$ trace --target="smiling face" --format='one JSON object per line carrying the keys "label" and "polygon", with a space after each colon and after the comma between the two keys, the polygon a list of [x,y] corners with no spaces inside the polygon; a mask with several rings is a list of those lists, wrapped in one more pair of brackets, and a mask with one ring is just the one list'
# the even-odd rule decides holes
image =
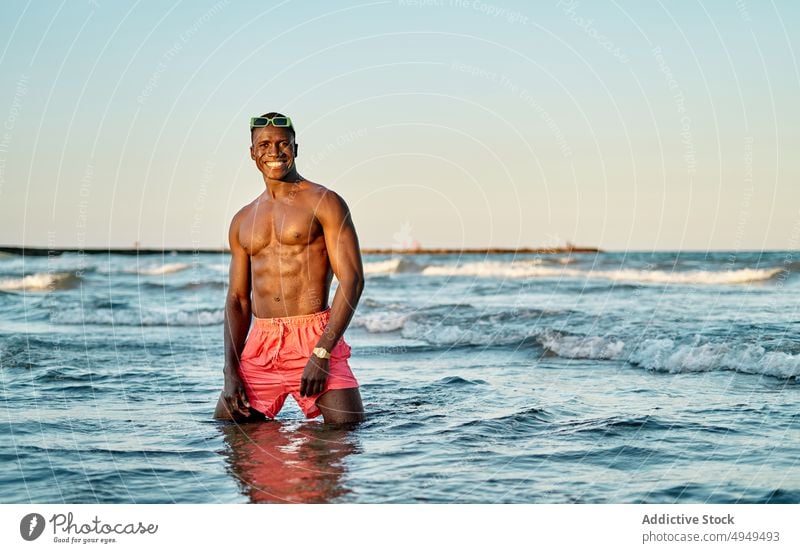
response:
{"label": "smiling face", "polygon": [[294,163],[296,155],[294,136],[289,128],[270,126],[253,129],[252,133],[251,158],[256,162],[256,166],[266,178],[273,180],[283,180],[287,176],[295,173]]}

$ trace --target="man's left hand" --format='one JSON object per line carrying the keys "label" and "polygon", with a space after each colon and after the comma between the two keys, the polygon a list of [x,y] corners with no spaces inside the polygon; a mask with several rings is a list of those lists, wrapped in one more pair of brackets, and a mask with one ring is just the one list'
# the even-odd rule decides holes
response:
{"label": "man's left hand", "polygon": [[301,379],[300,392],[300,396],[312,396],[321,393],[324,389],[328,377],[329,369],[329,359],[322,359],[312,354],[305,368]]}

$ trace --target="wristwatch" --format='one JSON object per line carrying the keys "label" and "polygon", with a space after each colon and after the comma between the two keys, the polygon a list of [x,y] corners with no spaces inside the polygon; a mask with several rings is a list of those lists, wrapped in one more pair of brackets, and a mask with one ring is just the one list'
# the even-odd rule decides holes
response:
{"label": "wristwatch", "polygon": [[325,348],[317,347],[315,348],[314,348],[312,353],[321,359],[329,359],[331,355],[329,351],[328,352]]}

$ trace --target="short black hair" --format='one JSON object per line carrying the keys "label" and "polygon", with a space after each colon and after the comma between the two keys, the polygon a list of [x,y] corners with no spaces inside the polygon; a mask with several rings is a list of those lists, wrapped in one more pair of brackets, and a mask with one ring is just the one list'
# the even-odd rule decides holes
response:
{"label": "short black hair", "polygon": [[[269,112],[262,115],[258,117],[269,118],[282,117],[286,117],[285,115],[278,112]],[[288,127],[282,127],[288,129],[291,134],[293,139],[295,139],[296,135],[294,127],[291,125]],[[251,141],[252,139],[252,133],[255,128],[251,130]],[[261,127],[256,127],[257,129]]]}

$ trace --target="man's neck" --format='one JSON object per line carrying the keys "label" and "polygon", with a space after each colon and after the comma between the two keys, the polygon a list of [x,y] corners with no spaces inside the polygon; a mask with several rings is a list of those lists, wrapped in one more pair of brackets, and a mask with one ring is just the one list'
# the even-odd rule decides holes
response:
{"label": "man's neck", "polygon": [[294,168],[292,172],[286,175],[281,180],[264,177],[266,192],[269,197],[274,199],[278,197],[282,197],[289,193],[299,182],[303,180],[301,176],[297,172]]}

